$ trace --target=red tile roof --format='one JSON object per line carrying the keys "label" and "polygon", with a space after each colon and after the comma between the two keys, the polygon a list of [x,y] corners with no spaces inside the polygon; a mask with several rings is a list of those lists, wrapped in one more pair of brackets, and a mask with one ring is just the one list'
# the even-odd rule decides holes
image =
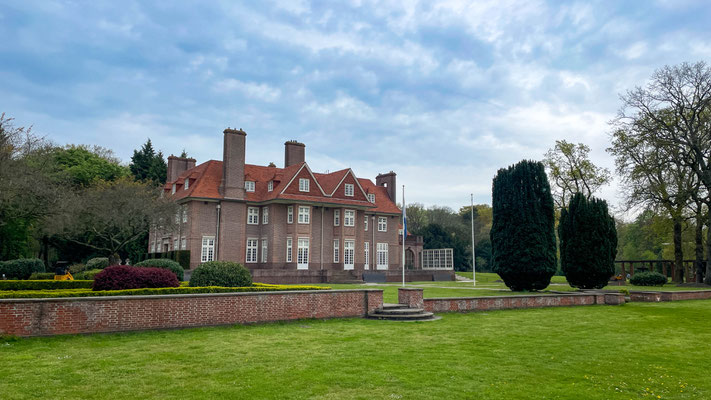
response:
{"label": "red tile roof", "polygon": [[[325,192],[326,196],[321,195],[321,191],[316,187],[311,187],[311,191],[307,194],[282,193],[298,173],[301,178],[310,171],[305,163],[300,163],[284,168],[270,167],[245,164],[245,181],[255,181],[255,192],[246,192],[246,201],[251,202],[268,202],[274,200],[290,200],[304,202],[344,205],[366,208],[372,211],[383,213],[401,214],[401,210],[392,202],[385,187],[378,187],[369,179],[358,178],[358,182],[367,194],[372,193],[376,195],[376,200],[375,204],[362,200],[362,194],[355,197],[341,197],[343,190],[335,191],[351,169],[346,169],[326,174],[313,172],[312,176]],[[221,184],[223,172],[223,162],[214,160],[210,160],[184,172],[173,182],[167,182],[164,187],[165,195],[170,195],[174,182],[176,185],[176,193],[172,195],[172,199],[196,198],[223,199],[219,189]],[[189,190],[184,190],[184,181],[189,178]],[[273,181],[273,191],[268,190],[269,181]],[[294,180],[293,185],[298,185],[298,181]],[[299,172],[306,168],[307,172]]]}

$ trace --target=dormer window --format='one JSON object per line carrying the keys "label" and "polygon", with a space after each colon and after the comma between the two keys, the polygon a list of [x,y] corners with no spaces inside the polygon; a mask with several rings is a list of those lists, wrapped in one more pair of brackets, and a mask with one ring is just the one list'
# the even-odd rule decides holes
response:
{"label": "dormer window", "polygon": [[375,203],[375,194],[368,194],[368,199],[371,203]]}
{"label": "dormer window", "polygon": [[273,181],[269,181],[268,184],[268,190],[269,192],[273,191],[273,183],[274,183]]}
{"label": "dormer window", "polygon": [[245,181],[245,190],[248,192],[255,192],[255,182],[253,181]]}
{"label": "dormer window", "polygon": [[345,184],[345,196],[352,197],[354,196],[354,185],[352,184]]}
{"label": "dormer window", "polygon": [[173,183],[172,186],[171,194],[175,194],[176,193],[176,189],[177,187],[176,183]]}
{"label": "dormer window", "polygon": [[304,192],[309,192],[309,186],[310,182],[309,179],[304,178],[300,178],[299,181],[299,191]]}
{"label": "dormer window", "polygon": [[184,190],[188,190],[189,188],[189,179],[186,178],[184,182]]}

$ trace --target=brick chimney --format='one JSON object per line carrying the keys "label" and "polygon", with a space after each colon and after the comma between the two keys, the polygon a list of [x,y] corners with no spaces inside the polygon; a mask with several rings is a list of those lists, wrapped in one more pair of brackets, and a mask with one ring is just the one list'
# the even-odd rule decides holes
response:
{"label": "brick chimney", "polygon": [[376,185],[386,187],[390,198],[396,204],[396,195],[397,191],[396,184],[396,173],[391,171],[384,174],[379,174],[376,178]]}
{"label": "brick chimney", "polygon": [[234,199],[245,199],[245,194],[244,183],[245,161],[246,133],[242,130],[228,128],[223,131],[224,135],[223,154],[223,176],[220,188],[225,198]]}
{"label": "brick chimney", "polygon": [[285,142],[285,168],[295,164],[301,163],[305,161],[305,145],[294,140]]}
{"label": "brick chimney", "polygon": [[194,158],[189,158],[177,157],[173,155],[168,157],[167,174],[167,182],[171,182],[177,179],[182,173],[191,168],[195,167],[196,161]]}

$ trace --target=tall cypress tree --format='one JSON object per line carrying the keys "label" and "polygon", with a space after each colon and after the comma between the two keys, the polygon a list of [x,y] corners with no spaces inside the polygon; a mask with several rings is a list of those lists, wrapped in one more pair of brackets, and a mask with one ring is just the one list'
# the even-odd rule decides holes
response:
{"label": "tall cypress tree", "polygon": [[586,289],[598,289],[607,285],[609,279],[614,273],[614,262],[617,251],[617,235],[614,218],[609,215],[607,203],[603,200],[595,198],[588,199],[583,195],[577,192],[571,200],[568,208],[562,208],[558,230],[560,241],[561,266],[567,280],[571,286]]}
{"label": "tall cypress tree", "polygon": [[492,199],[493,223],[490,236],[492,244],[492,262],[494,271],[501,277],[509,288],[514,291],[544,289],[550,284],[550,280],[556,271],[556,249],[554,219],[554,205],[549,184],[543,163],[524,160],[515,165],[499,170],[493,181]]}

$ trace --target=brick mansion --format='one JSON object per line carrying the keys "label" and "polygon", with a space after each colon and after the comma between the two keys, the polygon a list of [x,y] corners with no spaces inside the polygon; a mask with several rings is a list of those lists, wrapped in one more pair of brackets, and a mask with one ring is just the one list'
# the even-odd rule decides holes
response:
{"label": "brick mansion", "polygon": [[[174,250],[190,250],[190,269],[201,263],[214,260],[227,260],[241,263],[251,270],[255,278],[263,282],[270,281],[314,282],[338,280],[361,279],[364,271],[401,271],[401,211],[396,204],[396,175],[393,171],[378,175],[375,180],[358,178],[350,168],[328,173],[314,173],[305,160],[305,145],[295,141],[285,142],[284,168],[245,164],[246,134],[243,130],[225,129],[224,134],[223,161],[210,160],[196,166],[196,159],[170,156],[168,160],[167,182],[162,193],[180,204],[180,212],[176,218],[177,228],[172,232],[150,231],[149,254]],[[409,251],[408,258],[411,263],[418,252]]]}

